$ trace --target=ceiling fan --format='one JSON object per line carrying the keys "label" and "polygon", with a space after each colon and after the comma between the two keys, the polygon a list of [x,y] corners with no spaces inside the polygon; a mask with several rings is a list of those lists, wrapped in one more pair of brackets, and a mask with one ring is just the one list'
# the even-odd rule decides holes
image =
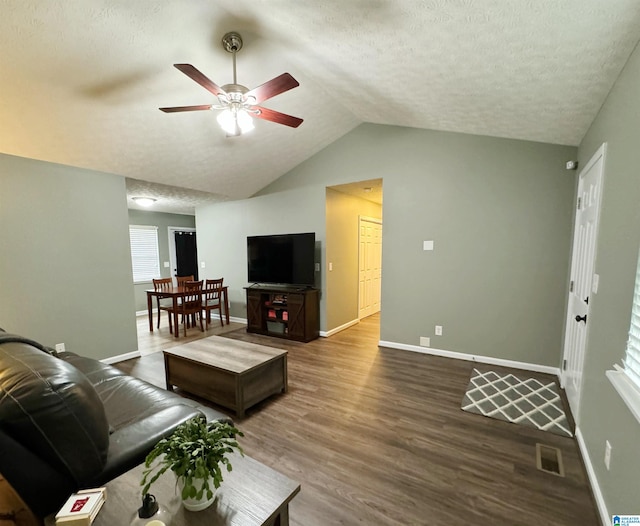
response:
{"label": "ceiling fan", "polygon": [[230,32],[224,35],[222,42],[224,49],[233,55],[233,83],[219,87],[191,64],[174,64],[175,67],[217,97],[218,103],[201,105],[158,108],[165,113],[207,110],[222,110],[216,119],[229,136],[237,136],[254,128],[251,116],[296,128],[302,123],[302,119],[257,105],[266,100],[300,85],[289,73],[284,73],[251,90],[244,86],[237,83],[236,70],[236,54],[242,47],[243,43],[240,35],[236,32]]}

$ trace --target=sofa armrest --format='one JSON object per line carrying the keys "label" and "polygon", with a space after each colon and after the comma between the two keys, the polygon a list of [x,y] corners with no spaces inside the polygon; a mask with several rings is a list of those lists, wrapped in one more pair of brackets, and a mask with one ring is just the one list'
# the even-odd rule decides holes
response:
{"label": "sofa armrest", "polygon": [[0,344],[0,422],[5,433],[60,472],[68,473],[79,486],[101,471],[105,465],[109,444],[109,425],[102,400],[88,378],[75,367],[24,342],[14,340]]}
{"label": "sofa armrest", "polygon": [[143,462],[146,456],[161,439],[170,435],[176,427],[191,418],[202,413],[195,408],[187,405],[178,404],[167,408],[118,430],[111,434],[109,448],[106,465],[100,474],[91,482],[88,486],[100,486],[113,479]]}

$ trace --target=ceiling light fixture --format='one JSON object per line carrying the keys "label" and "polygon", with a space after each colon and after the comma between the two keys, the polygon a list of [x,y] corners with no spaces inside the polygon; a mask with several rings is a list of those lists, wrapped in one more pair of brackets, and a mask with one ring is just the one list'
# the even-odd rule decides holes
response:
{"label": "ceiling light fixture", "polygon": [[364,187],[363,189],[365,193],[369,193],[372,192],[372,187]]}
{"label": "ceiling light fixture", "polygon": [[156,199],[147,197],[133,197],[132,199],[138,204],[141,206],[145,207],[149,207],[153,205],[155,203]]}

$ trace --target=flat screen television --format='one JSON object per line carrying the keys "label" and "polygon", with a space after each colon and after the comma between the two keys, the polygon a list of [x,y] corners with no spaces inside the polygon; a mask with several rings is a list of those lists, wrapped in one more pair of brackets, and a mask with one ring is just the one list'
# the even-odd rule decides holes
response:
{"label": "flat screen television", "polygon": [[315,233],[298,233],[292,234],[257,236],[247,236],[248,281],[255,283],[296,285],[313,286],[315,282]]}

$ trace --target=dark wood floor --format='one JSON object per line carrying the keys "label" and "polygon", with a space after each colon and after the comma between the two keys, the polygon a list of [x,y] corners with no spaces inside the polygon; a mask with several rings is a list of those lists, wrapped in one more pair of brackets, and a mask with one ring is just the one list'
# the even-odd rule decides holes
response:
{"label": "dark wood floor", "polygon": [[[289,350],[289,393],[271,398],[248,411],[246,417],[235,422],[245,434],[242,443],[247,454],[300,482],[303,489],[290,505],[291,523],[296,526],[366,525],[595,526],[599,521],[575,440],[461,411],[460,406],[473,365],[469,362],[377,347],[379,336],[378,316],[373,316],[337,335],[304,344],[248,334],[241,328],[223,335]],[[164,387],[163,353],[155,353],[117,364],[123,370]],[[567,477],[561,478],[535,469],[535,446],[537,442],[560,448]],[[154,331],[156,346],[177,344],[161,332]],[[148,330],[143,319],[141,334]]]}

